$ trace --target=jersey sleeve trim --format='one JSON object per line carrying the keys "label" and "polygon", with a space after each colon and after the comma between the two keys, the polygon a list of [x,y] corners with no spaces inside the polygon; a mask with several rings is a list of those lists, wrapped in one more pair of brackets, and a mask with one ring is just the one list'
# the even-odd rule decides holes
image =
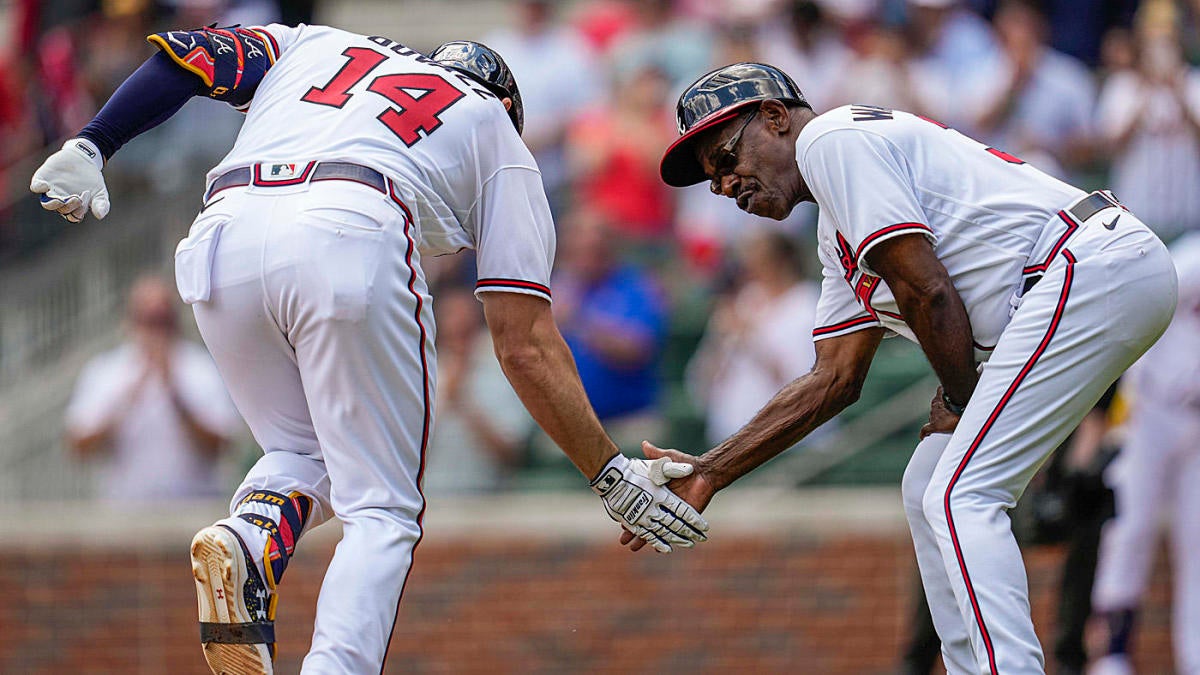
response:
{"label": "jersey sleeve trim", "polygon": [[535,295],[550,300],[552,299],[551,291],[547,286],[534,282],[525,280],[504,278],[483,278],[476,281],[475,293],[491,291],[514,292]]}
{"label": "jersey sleeve trim", "polygon": [[873,317],[868,315],[830,325],[814,328],[812,333],[814,341],[841,336],[869,328],[880,327],[881,325],[878,320]]}
{"label": "jersey sleeve trim", "polygon": [[280,55],[281,51],[277,39],[268,31],[261,28],[255,28],[245,29],[239,28],[237,32],[247,33],[251,33],[263,39],[268,47],[267,53],[272,65],[276,62]]}
{"label": "jersey sleeve trim", "polygon": [[936,244],[937,240],[931,228],[926,224],[915,222],[907,222],[887,226],[876,231],[864,238],[857,248],[854,258],[861,270],[874,276],[878,276],[866,263],[865,256],[871,248],[884,241],[899,236],[912,233],[919,233],[924,235],[932,244]]}

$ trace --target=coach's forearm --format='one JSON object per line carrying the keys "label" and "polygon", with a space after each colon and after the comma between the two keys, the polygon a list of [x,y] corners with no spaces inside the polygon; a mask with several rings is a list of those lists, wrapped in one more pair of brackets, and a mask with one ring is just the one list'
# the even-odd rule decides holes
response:
{"label": "coach's forearm", "polygon": [[589,402],[568,347],[558,330],[547,302],[526,296],[522,297],[509,293],[489,293],[485,301],[485,312],[493,337],[497,357],[510,384],[534,419],[590,481],[619,450],[603,430]]}
{"label": "coach's forearm", "polygon": [[965,405],[973,393],[978,379],[970,321],[963,301],[948,280],[915,292],[899,284],[894,292],[899,306],[907,324],[911,328],[940,381],[947,397],[956,404]]}
{"label": "coach's forearm", "polygon": [[750,422],[728,439],[699,458],[700,472],[718,491],[787,449],[858,399],[870,365],[883,333],[881,328],[874,327],[819,341],[815,344],[816,360],[812,370],[784,387]]}
{"label": "coach's forearm", "polygon": [[965,405],[973,393],[978,377],[974,356],[973,335],[967,310],[946,269],[937,257],[932,243],[922,235],[908,234],[880,242],[866,254],[868,264],[880,274],[892,292],[905,322],[913,332],[940,381],[947,397],[956,405]]}
{"label": "coach's forearm", "polygon": [[750,422],[728,439],[699,458],[703,473],[718,491],[790,447],[857,400],[862,384],[837,377],[835,373],[818,368],[788,384],[760,410]]}

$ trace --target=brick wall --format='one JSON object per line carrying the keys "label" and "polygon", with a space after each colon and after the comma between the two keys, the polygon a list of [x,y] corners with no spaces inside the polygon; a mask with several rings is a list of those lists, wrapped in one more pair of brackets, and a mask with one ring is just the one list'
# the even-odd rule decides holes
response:
{"label": "brick wall", "polygon": [[[431,532],[418,550],[417,563],[402,604],[388,663],[388,672],[449,673],[610,672],[787,672],[853,674],[893,672],[908,622],[914,569],[910,545],[901,531],[727,535],[681,555],[630,554],[604,537],[582,541],[487,539]],[[87,543],[82,550],[64,545],[0,545],[0,673],[207,673],[195,639],[194,593],[186,555],[186,535],[178,540],[134,547]],[[317,589],[335,537],[306,539],[290,567],[279,606],[280,673],[296,673],[309,639]],[[1143,673],[1170,673],[1166,565],[1160,562],[1138,638],[1137,658]],[[1053,621],[1052,595],[1062,551],[1043,547],[1027,552],[1035,616],[1044,644],[1049,644]]]}

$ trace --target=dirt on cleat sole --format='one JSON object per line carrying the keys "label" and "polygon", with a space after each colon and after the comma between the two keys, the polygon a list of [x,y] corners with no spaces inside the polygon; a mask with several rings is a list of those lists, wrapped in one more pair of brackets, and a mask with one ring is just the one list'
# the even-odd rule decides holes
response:
{"label": "dirt on cleat sole", "polygon": [[[240,544],[232,531],[218,526],[203,528],[194,538],[191,547],[192,571],[196,584],[200,624],[248,624],[254,621],[246,608],[242,595],[247,576],[246,562]],[[202,646],[205,658],[214,675],[272,675],[273,670],[269,647],[265,644],[231,644],[205,641]]]}

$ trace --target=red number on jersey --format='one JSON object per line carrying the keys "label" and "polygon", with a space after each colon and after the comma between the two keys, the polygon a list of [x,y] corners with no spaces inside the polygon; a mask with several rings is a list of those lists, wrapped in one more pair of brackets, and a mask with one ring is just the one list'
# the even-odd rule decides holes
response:
{"label": "red number on jersey", "polygon": [[[989,147],[985,150],[991,154],[1012,164],[1025,164],[1026,162],[1011,154],[993,147]],[[931,123],[943,129],[949,129],[949,126],[931,118],[920,115],[916,115],[918,118]]]}
{"label": "red number on jersey", "polygon": [[[419,129],[429,135],[443,123],[437,116],[466,95],[439,75],[426,73],[384,74],[373,79],[367,87],[369,91],[384,97],[398,107],[385,109],[377,118],[409,147],[420,141]],[[341,109],[353,95],[349,91],[386,59],[385,55],[369,48],[351,47],[342,52],[349,60],[324,87],[312,87],[300,100]],[[424,92],[415,97],[410,91]]]}
{"label": "red number on jersey", "polygon": [[[421,139],[418,130],[424,130],[428,136],[443,123],[437,116],[466,95],[439,75],[410,73],[380,76],[371,82],[367,89],[386,98],[400,109],[389,108],[382,113],[377,118],[409,147]],[[409,90],[425,91],[418,97],[411,96]]]}
{"label": "red number on jersey", "polygon": [[1000,150],[989,146],[986,151],[1012,164],[1025,164],[1025,162],[1019,158],[1006,152]]}
{"label": "red number on jersey", "polygon": [[324,87],[313,87],[302,97],[302,101],[328,106],[340,109],[348,102],[352,95],[348,91],[388,57],[368,48],[350,47],[343,51],[343,56],[347,56],[349,60]]}

